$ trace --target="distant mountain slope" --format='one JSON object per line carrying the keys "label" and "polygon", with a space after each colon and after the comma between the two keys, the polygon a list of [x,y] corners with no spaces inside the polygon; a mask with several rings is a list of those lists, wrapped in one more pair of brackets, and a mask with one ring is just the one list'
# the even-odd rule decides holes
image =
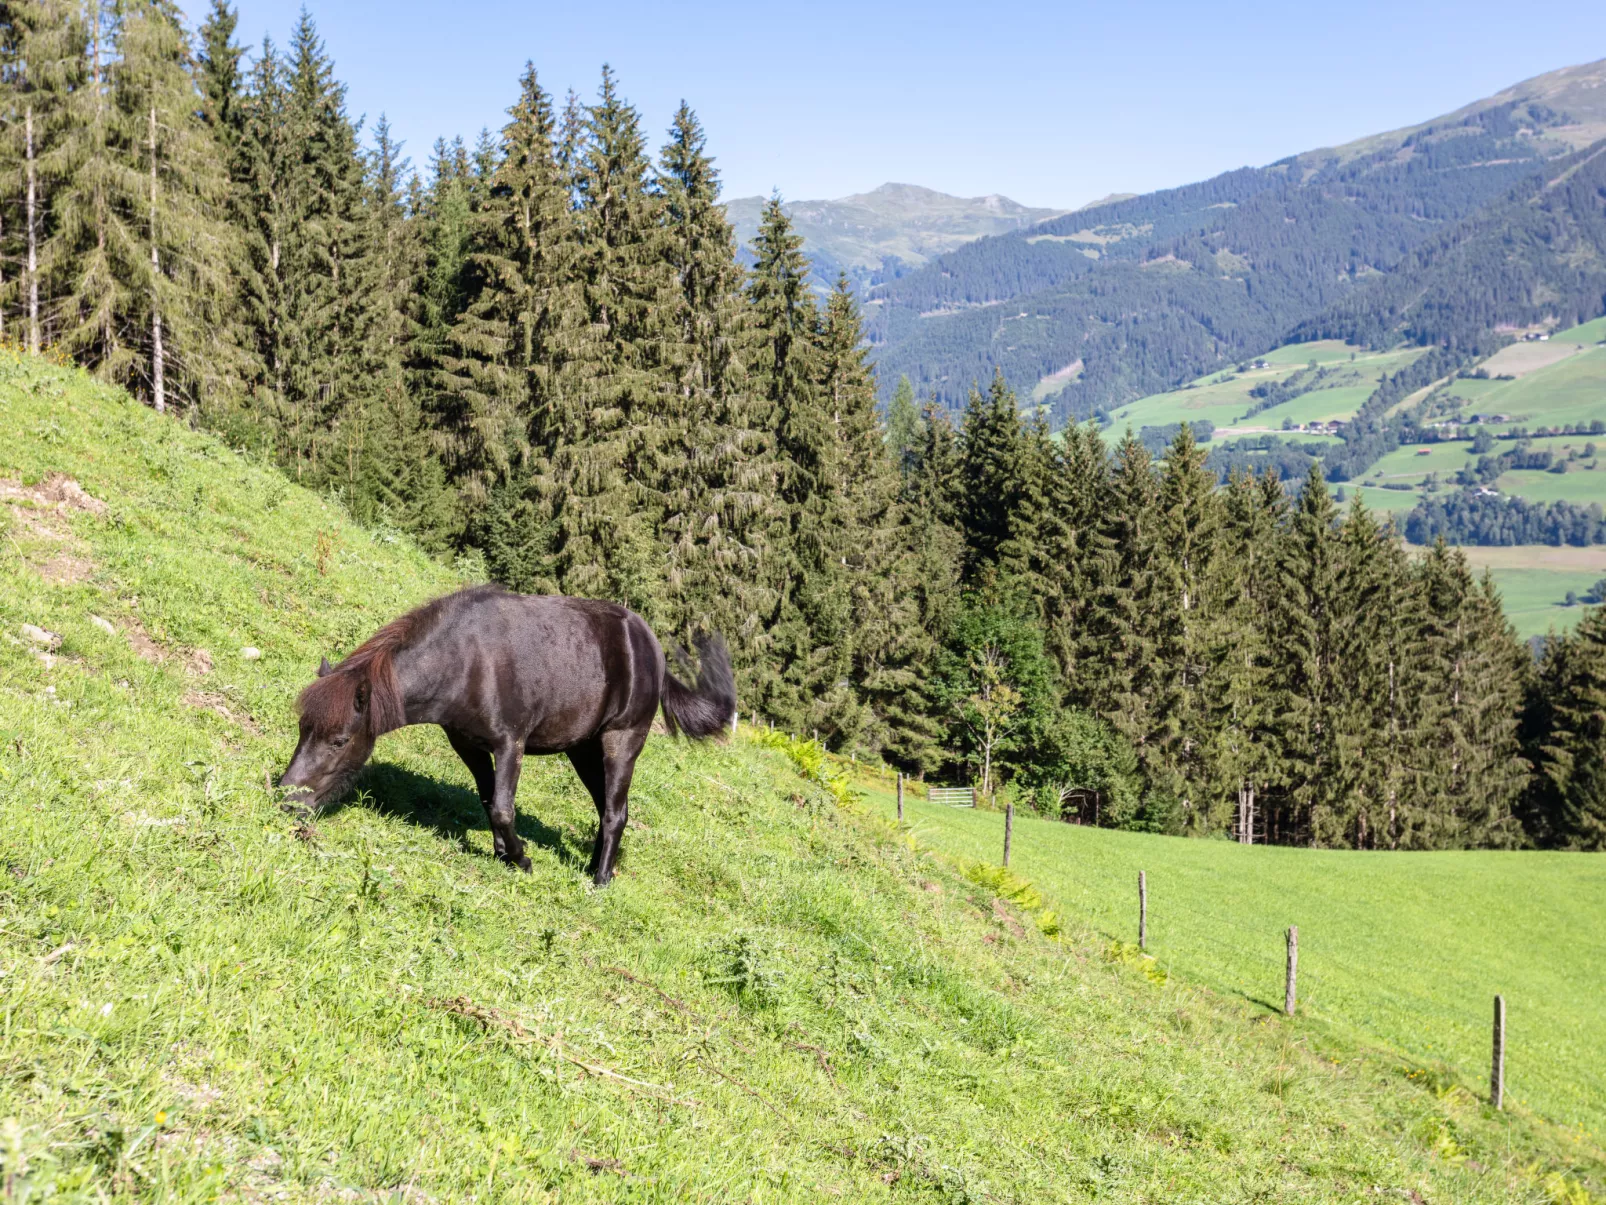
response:
{"label": "distant mountain slope", "polygon": [[1339,338],[1375,345],[1399,338],[1485,350],[1506,330],[1531,327],[1571,327],[1606,312],[1606,140],[1553,163],[1544,177],[1535,179],[1419,246],[1389,275],[1368,283],[1324,314],[1302,325],[1295,335],[1304,338]]}
{"label": "distant mountain slope", "polygon": [[1443,116],[1421,124],[1363,138],[1338,147],[1309,152],[1299,157],[1302,162],[1333,157],[1346,160],[1387,148],[1402,146],[1407,140],[1434,127],[1455,126],[1502,110],[1511,113],[1534,105],[1552,110],[1561,120],[1532,132],[1537,141],[1568,151],[1578,150],[1606,137],[1606,59],[1598,61],[1561,68],[1521,82]]}
{"label": "distant mountain slope", "polygon": [[1295,327],[1341,308],[1352,293],[1389,274],[1437,235],[1514,192],[1538,187],[1591,131],[1606,124],[1606,61],[1544,75],[1431,122],[1166,191],[1091,207],[1020,230],[979,240],[872,290],[868,327],[885,390],[906,372],[921,390],[957,407],[969,386],[1001,368],[1014,385],[1050,403],[1057,421],[1083,416],[1178,384],[1276,345]]}
{"label": "distant mountain slope", "polygon": [[[981,237],[1021,229],[1066,211],[1027,207],[999,194],[964,199],[912,184],[886,183],[872,191],[839,199],[789,202],[783,206],[803,238],[818,281],[828,287],[842,270],[863,287],[920,266],[934,257]],[[742,249],[756,236],[766,198],[746,197],[727,202],[727,210]]]}

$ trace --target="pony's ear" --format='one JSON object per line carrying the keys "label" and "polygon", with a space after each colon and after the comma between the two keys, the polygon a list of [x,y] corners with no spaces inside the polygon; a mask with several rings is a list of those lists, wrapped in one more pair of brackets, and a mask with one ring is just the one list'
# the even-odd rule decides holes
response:
{"label": "pony's ear", "polygon": [[356,713],[361,714],[367,710],[370,692],[370,682],[365,679],[358,684],[354,696],[354,705]]}
{"label": "pony's ear", "polygon": [[326,676],[332,671],[332,667],[325,655],[321,660],[320,664],[316,672],[316,676],[320,678]]}

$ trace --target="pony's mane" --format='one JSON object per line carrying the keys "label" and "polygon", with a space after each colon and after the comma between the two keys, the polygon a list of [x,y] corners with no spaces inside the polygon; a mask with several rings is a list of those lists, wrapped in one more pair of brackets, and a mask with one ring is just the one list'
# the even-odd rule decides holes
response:
{"label": "pony's mane", "polygon": [[424,604],[383,626],[341,662],[306,687],[298,697],[297,710],[318,732],[342,727],[354,707],[360,688],[367,685],[366,717],[369,736],[375,737],[406,725],[405,702],[394,664],[394,654],[413,643],[437,618],[445,603],[459,595],[449,595]]}

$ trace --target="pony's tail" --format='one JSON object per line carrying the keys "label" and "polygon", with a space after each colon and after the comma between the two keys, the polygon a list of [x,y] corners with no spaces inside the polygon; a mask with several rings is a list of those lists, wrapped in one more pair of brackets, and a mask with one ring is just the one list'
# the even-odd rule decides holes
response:
{"label": "pony's tail", "polygon": [[[663,688],[662,705],[670,732],[702,740],[720,734],[728,729],[736,713],[737,702],[732,671],[725,642],[717,635],[700,635],[695,640],[701,665],[694,686],[687,686],[666,669]],[[686,660],[684,650],[677,649],[681,662]]]}

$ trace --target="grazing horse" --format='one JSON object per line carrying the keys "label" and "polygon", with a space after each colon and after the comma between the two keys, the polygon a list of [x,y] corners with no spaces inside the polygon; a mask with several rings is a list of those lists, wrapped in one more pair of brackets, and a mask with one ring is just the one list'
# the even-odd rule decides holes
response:
{"label": "grazing horse", "polygon": [[693,687],[669,674],[662,648],[645,621],[623,606],[603,601],[512,593],[483,585],[437,599],[387,624],[337,666],[324,662],[299,699],[299,743],[281,781],[287,796],[315,811],[344,788],[368,760],[377,736],[410,724],[438,724],[470,771],[489,819],[497,858],[528,871],[532,865],[515,830],[515,796],[524,754],[565,753],[595,802],[599,824],[589,871],[598,887],[612,879],[627,815],[627,798],[635,763],[661,704],[670,730],[700,740],[723,732],[737,712],[734,685],[726,648],[718,636],[698,638],[700,668]]}

